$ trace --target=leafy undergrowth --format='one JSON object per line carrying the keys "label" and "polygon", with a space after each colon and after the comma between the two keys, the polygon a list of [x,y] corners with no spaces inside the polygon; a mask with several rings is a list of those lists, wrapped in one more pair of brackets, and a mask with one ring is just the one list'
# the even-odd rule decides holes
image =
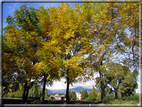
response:
{"label": "leafy undergrowth", "polygon": [[107,104],[139,104],[139,100],[112,100],[114,101],[109,101],[105,103]]}
{"label": "leafy undergrowth", "polygon": [[[43,102],[42,102],[38,99],[28,99],[25,104],[66,104],[66,101],[57,100],[49,101],[51,100],[46,100]],[[106,104],[139,104],[139,101],[137,100],[110,100],[112,101],[107,101]],[[15,99],[17,98],[3,98],[2,101],[3,104],[22,104],[22,99],[20,98]],[[89,101],[77,100],[73,100],[69,102],[71,103],[69,104],[101,104],[101,101]]]}

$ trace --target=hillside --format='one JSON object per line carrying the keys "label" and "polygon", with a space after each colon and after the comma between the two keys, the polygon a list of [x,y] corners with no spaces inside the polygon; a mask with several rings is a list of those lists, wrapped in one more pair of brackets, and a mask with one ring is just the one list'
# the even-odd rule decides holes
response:
{"label": "hillside", "polygon": [[[66,93],[66,89],[54,90],[47,89],[49,94],[52,93],[59,93],[57,94],[62,93]],[[83,87],[75,87],[77,88],[73,88],[69,90],[72,91],[79,92],[81,90],[82,92],[83,89]],[[89,92],[91,92],[93,90],[91,89],[84,88],[86,90]],[[98,90],[100,89],[95,89]]]}

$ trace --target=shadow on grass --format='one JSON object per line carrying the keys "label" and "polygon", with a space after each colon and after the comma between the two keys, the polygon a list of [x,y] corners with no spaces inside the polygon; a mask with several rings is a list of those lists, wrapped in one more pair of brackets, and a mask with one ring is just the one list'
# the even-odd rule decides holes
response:
{"label": "shadow on grass", "polygon": [[[42,102],[38,99],[29,99],[24,103],[27,104],[66,104],[66,101],[57,100],[49,101],[51,100],[46,100],[43,102]],[[22,104],[22,99],[2,99],[2,104]],[[70,104],[99,104],[102,102],[98,101],[84,101],[78,100],[80,101],[76,100],[72,100],[71,99]]]}
{"label": "shadow on grass", "polygon": [[[23,100],[21,99],[10,99],[6,98],[8,99],[2,99],[2,104],[23,104]],[[24,103],[29,104],[40,104],[40,100],[38,99],[29,99]]]}
{"label": "shadow on grass", "polygon": [[[27,104],[66,104],[66,101],[57,100],[49,101],[51,100],[46,100],[43,102],[40,101],[40,99],[29,99],[24,103]],[[126,100],[121,101],[123,100],[114,100],[112,101],[106,101],[105,104],[138,104],[139,102],[138,101]],[[102,104],[101,101],[96,101],[98,100],[94,101],[90,101],[76,100],[72,100],[71,99],[70,104]],[[23,104],[22,101],[22,99],[10,99],[12,98],[8,99],[9,98],[5,99],[2,99],[2,104]]]}
{"label": "shadow on grass", "polygon": [[2,99],[2,104],[21,104],[22,103],[22,99]]}
{"label": "shadow on grass", "polygon": [[102,102],[100,101],[83,101],[79,100],[81,101],[73,100],[75,101],[70,101],[70,104],[100,104]]}

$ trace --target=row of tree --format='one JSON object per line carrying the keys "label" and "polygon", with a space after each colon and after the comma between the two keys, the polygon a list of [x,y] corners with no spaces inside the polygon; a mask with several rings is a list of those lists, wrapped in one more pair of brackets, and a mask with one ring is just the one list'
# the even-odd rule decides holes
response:
{"label": "row of tree", "polygon": [[[76,100],[77,99],[76,92],[74,91],[69,91],[69,96],[70,100]],[[66,95],[65,94],[65,96],[66,96]]]}
{"label": "row of tree", "polygon": [[[122,66],[121,64],[115,63],[109,63],[106,68],[103,79],[104,81],[105,94],[109,94],[113,92],[115,93],[115,99],[118,99],[118,93],[120,93],[122,97],[124,96],[128,96],[136,94],[135,93],[135,89],[137,89],[138,88],[137,81],[138,72],[136,70],[132,72],[130,70],[127,66]],[[97,76],[96,81],[96,87],[100,89],[101,89],[100,84],[100,80]]]}
{"label": "row of tree", "polygon": [[[108,79],[111,74],[116,72],[110,72],[106,73],[108,68],[106,68],[108,63],[114,63],[116,59],[125,66],[129,68],[133,68],[132,71],[133,73],[138,71],[139,49],[139,29],[138,25],[139,21],[139,3],[83,3],[80,5],[75,4],[75,8],[71,8],[69,4],[62,3],[57,7],[48,7],[50,8],[39,7],[39,10],[32,7],[28,8],[25,3],[19,10],[14,10],[14,17],[8,16],[6,20],[8,26],[4,28],[4,34],[2,37],[3,40],[2,45],[2,62],[3,62],[2,66],[3,70],[2,75],[3,95],[11,90],[16,91],[20,84],[24,84],[23,93],[23,102],[26,101],[31,87],[32,81],[43,85],[43,90],[41,94],[41,99],[43,103],[45,95],[45,85],[52,85],[54,80],[59,80],[64,77],[66,78],[67,87],[66,92],[66,97],[67,105],[69,102],[69,84],[71,84],[80,81],[86,81],[92,77],[95,72],[99,73],[99,85],[101,93],[101,99],[102,103],[105,103],[105,78],[106,78],[110,81],[106,83],[108,84],[114,84]],[[122,57],[119,61],[116,56],[121,54]],[[125,85],[125,81],[121,87],[121,90]],[[128,31],[131,33],[129,35],[124,31]],[[125,78],[131,78],[129,77],[125,77],[123,81],[127,80]],[[119,77],[118,79],[114,79],[114,81],[120,80]],[[113,88],[117,90],[118,86]],[[119,70],[116,71],[120,74]]]}
{"label": "row of tree", "polygon": [[[31,86],[30,85],[31,89],[30,87],[29,92],[28,97],[33,98],[38,98],[38,100],[41,96],[42,92],[42,88],[36,83],[33,82],[30,84]],[[10,90],[9,93],[5,94],[4,97],[17,97],[21,98],[22,97],[23,87],[24,89],[23,84],[19,84],[19,89],[18,89],[15,91]],[[49,97],[48,91],[46,88],[45,93],[45,98]]]}
{"label": "row of tree", "polygon": [[86,92],[88,91],[83,88],[83,90],[81,92],[81,100],[100,100],[100,93],[101,95],[100,91],[97,91],[94,86],[93,84],[92,92]]}
{"label": "row of tree", "polygon": [[[81,95],[81,100],[101,100],[99,99],[100,93],[100,92],[96,90],[94,86],[93,85],[92,92],[87,92],[87,90],[83,88],[81,92],[81,89],[79,92]],[[73,91],[69,91],[69,96],[71,100],[78,100],[76,99],[80,100],[77,98],[76,92]]]}

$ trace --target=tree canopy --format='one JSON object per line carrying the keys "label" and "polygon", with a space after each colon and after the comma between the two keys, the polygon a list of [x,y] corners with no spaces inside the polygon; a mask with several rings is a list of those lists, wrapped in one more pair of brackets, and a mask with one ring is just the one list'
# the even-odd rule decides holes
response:
{"label": "tree canopy", "polygon": [[[57,7],[39,7],[37,10],[33,7],[28,8],[25,3],[19,10],[14,10],[14,17],[9,15],[6,19],[6,23],[9,25],[4,28],[4,34],[2,37],[3,40],[2,45],[3,46],[2,51],[3,60],[2,69],[3,67],[2,78],[3,82],[2,84],[4,89],[3,94],[8,93],[9,90],[16,91],[17,87],[19,86],[18,83],[24,84],[23,93],[23,102],[27,98],[31,84],[32,84],[31,80],[38,82],[43,84],[42,101],[44,101],[44,97],[46,92],[45,89],[46,84],[52,84],[54,80],[59,80],[64,77],[66,80],[67,87],[66,94],[66,100],[69,104],[69,84],[78,82],[87,81],[95,73],[99,73],[99,77],[96,79],[97,85],[100,89],[101,95],[101,99],[102,103],[105,103],[105,98],[106,90],[112,91],[108,89],[108,84],[112,86],[116,92],[120,88],[122,95],[128,95],[132,94],[137,86],[137,79],[139,63],[138,64],[139,54],[139,7],[139,3],[89,3],[75,4],[73,9],[68,3],[62,3]],[[92,95],[92,99],[96,98],[97,94],[93,91],[94,98]],[[127,81],[127,79],[131,79],[131,81]],[[74,95],[72,99],[76,99]],[[84,90],[82,93],[86,93]],[[127,87],[128,89],[123,88]],[[87,94],[84,95],[87,97]]]}

